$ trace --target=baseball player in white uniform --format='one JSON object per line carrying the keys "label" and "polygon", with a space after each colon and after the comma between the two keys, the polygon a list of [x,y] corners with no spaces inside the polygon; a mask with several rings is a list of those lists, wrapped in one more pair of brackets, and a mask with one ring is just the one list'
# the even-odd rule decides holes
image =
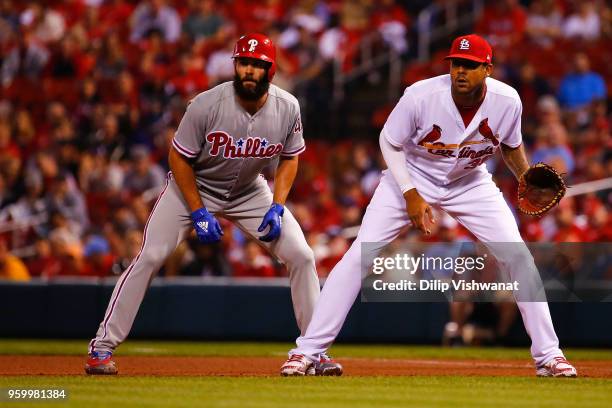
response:
{"label": "baseball player in white uniform", "polygon": [[[269,38],[260,34],[251,34],[239,38],[234,50],[235,77],[233,82],[226,82],[196,96],[190,103],[175,135],[169,154],[170,172],[163,190],[153,208],[145,227],[142,246],[138,255],[117,282],[103,320],[89,346],[89,356],[85,369],[88,374],[117,374],[117,368],[111,357],[115,348],[126,339],[150,282],[165,260],[193,228],[202,243],[218,242],[224,234],[216,217],[222,217],[232,222],[250,237],[256,238],[266,250],[287,266],[295,315],[302,335],[309,323],[320,288],[313,255],[295,218],[284,205],[298,169],[298,155],[305,150],[299,105],[294,96],[270,83],[275,73],[275,48]],[[275,175],[273,193],[260,173],[265,166],[276,163],[278,159]]]}
{"label": "baseball player in white uniform", "polygon": [[[523,242],[513,215],[484,164],[500,147],[505,162],[517,178],[529,168],[522,144],[521,127],[522,106],[518,93],[511,87],[490,77],[492,69],[492,49],[485,39],[476,35],[456,37],[446,58],[450,60],[450,75],[443,75],[418,82],[407,88],[387,120],[380,136],[380,146],[388,168],[384,173],[364,216],[357,238],[327,279],[306,333],[297,339],[297,347],[290,351],[289,358],[281,368],[281,375],[304,375],[329,347],[337,336],[360,289],[362,271],[370,266],[361,264],[361,246],[362,242],[385,244],[395,239],[402,228],[409,223],[427,235],[434,219],[431,208],[435,207],[448,213],[491,249],[502,269],[513,279],[537,281],[539,276],[532,257]],[[576,370],[565,358],[559,347],[547,302],[525,302],[516,300],[526,329],[532,341],[531,351],[538,376],[576,376]],[[503,251],[495,251],[495,243],[520,243],[508,246]],[[330,375],[338,375],[341,371],[332,371]]]}

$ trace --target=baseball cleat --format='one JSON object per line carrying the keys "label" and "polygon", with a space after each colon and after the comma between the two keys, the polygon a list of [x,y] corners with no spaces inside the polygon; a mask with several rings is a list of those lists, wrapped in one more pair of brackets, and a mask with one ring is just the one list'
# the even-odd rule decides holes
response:
{"label": "baseball cleat", "polygon": [[541,366],[536,368],[536,376],[541,377],[577,377],[577,370],[563,357],[556,357]]}
{"label": "baseball cleat", "polygon": [[115,364],[112,360],[112,352],[95,352],[95,351],[90,354],[85,367],[85,373],[92,375],[115,375],[119,372]]}
{"label": "baseball cleat", "polygon": [[314,375],[321,376],[341,376],[343,373],[343,368],[341,364],[334,361],[331,357],[324,353],[320,357],[320,361],[313,364],[314,368]]}
{"label": "baseball cleat", "polygon": [[284,364],[281,368],[280,372],[281,376],[297,376],[314,375],[313,363],[310,359],[305,356],[301,354],[292,354]]}

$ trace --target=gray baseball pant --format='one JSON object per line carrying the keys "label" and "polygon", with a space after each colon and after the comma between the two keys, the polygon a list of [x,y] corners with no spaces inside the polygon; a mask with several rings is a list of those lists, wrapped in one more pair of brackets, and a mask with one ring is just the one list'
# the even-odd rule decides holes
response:
{"label": "gray baseball pant", "polygon": [[[130,331],[138,310],[152,279],[167,258],[186,237],[192,228],[189,209],[175,181],[170,173],[165,186],[152,210],[144,230],[143,241],[140,252],[117,282],[111,297],[103,320],[100,325],[95,338],[89,343],[89,352],[98,351],[112,351],[125,340]],[[299,224],[289,210],[285,208],[282,223],[281,235],[276,241],[268,243],[257,240],[267,251],[287,267],[296,322],[303,336],[312,316],[314,306],[320,292],[320,287],[313,252],[308,245]],[[264,178],[259,176],[249,192],[232,201],[225,201],[201,191],[204,204],[211,213],[231,221],[247,234],[256,239],[261,234],[256,231],[272,202],[272,194]]]}

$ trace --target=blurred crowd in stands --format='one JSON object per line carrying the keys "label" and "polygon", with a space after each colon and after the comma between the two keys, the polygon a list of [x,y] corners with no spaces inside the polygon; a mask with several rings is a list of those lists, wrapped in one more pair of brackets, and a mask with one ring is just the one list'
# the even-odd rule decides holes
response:
{"label": "blurred crowd in stands", "polygon": [[[298,219],[317,258],[319,275],[325,276],[346,251],[385,166],[378,152],[377,131],[367,140],[352,140],[350,133],[332,141],[315,130],[311,107],[325,108],[330,92],[330,63],[339,58],[347,73],[355,62],[354,45],[369,33],[377,33],[383,43],[404,57],[403,85],[448,72],[448,63],[442,60],[452,37],[424,63],[415,62],[415,22],[419,9],[432,2],[381,0],[138,0],[90,0],[34,1],[0,0],[0,277],[27,281],[30,277],[87,276],[105,277],[120,274],[138,253],[147,216],[166,179],[168,145],[190,97],[234,77],[231,49],[239,34],[252,31],[265,32],[277,43],[278,65],[275,83],[299,96],[304,109],[307,150],[300,158],[300,168],[288,205]],[[483,13],[464,32],[474,31],[487,37],[494,47],[494,77],[515,86],[523,99],[523,139],[532,162],[545,161],[564,173],[571,184],[612,177],[609,96],[612,89],[612,8],[603,1],[558,0],[486,1]],[[161,271],[162,275],[285,276],[285,270],[230,224],[222,223],[226,232],[220,245],[199,245],[193,237],[180,246]],[[610,189],[564,199],[559,207],[540,220],[516,215],[522,232],[527,241],[612,241]],[[511,205],[515,204],[516,183],[498,156],[486,163]],[[430,240],[469,239],[469,234],[453,220],[439,213],[439,221]],[[380,129],[395,100],[371,114],[372,129]],[[430,7],[443,7],[444,1],[435,1]],[[432,27],[445,24],[432,18]]]}

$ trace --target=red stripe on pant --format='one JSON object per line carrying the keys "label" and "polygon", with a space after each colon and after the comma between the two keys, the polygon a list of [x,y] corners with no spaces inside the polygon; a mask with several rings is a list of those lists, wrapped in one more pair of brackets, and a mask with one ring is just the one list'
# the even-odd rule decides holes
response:
{"label": "red stripe on pant", "polygon": [[[103,325],[104,329],[104,333],[101,339],[105,339],[107,332],[107,325],[108,321],[112,315],[117,300],[120,294],[124,284],[138,259],[139,259],[146,242],[147,232],[149,222],[158,204],[166,190],[169,184],[169,176],[166,181],[166,185],[158,197],[149,216],[145,225],[142,244],[138,254],[130,266],[126,271],[122,277],[123,279],[120,285],[114,300],[112,301],[112,305],[108,315],[105,319]],[[92,339],[90,346],[90,353],[93,353],[95,350],[95,345],[96,339]]]}

